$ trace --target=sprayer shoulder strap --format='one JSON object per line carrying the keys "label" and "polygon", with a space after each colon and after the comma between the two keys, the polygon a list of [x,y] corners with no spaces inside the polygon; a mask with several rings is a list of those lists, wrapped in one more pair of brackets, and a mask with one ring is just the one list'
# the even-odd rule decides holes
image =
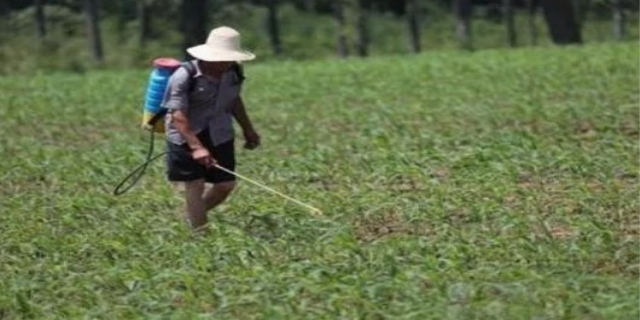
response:
{"label": "sprayer shoulder strap", "polygon": [[238,63],[234,63],[232,66],[233,71],[236,73],[237,79],[239,84],[241,84],[245,79],[244,71],[242,65],[241,65]]}
{"label": "sprayer shoulder strap", "polygon": [[188,91],[186,92],[191,92],[193,88],[194,78],[195,73],[196,75],[197,70],[193,62],[189,60],[182,63],[182,65],[185,69],[187,71],[188,77]]}

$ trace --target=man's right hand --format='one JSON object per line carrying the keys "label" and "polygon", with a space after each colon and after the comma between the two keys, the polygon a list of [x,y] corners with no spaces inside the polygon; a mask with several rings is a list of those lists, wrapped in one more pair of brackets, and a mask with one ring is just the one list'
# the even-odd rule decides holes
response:
{"label": "man's right hand", "polygon": [[202,147],[199,147],[194,149],[192,153],[194,160],[208,168],[215,166],[218,163],[211,156],[209,152],[206,148]]}

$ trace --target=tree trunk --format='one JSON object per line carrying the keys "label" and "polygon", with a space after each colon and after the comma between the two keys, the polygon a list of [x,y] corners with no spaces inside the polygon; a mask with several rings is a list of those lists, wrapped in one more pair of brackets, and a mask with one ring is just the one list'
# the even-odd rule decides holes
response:
{"label": "tree trunk", "polygon": [[407,0],[406,5],[406,14],[410,39],[411,48],[414,53],[417,53],[421,51],[421,38],[419,24],[419,16],[418,18],[419,11],[419,7],[418,0]]}
{"label": "tree trunk", "polygon": [[503,15],[505,24],[507,31],[507,37],[508,43],[510,47],[517,47],[517,34],[515,24],[514,9],[513,4],[513,0],[503,0]]}
{"label": "tree trunk", "polygon": [[102,63],[104,57],[102,41],[100,28],[99,24],[99,20],[97,0],[84,0],[84,9],[86,18],[87,26],[87,31],[90,49],[91,50],[94,61],[98,63]]}
{"label": "tree trunk", "polygon": [[337,24],[337,50],[338,56],[343,58],[348,56],[349,52],[347,43],[346,28],[346,19],[344,13],[344,0],[338,0],[333,3],[334,14]]}
{"label": "tree trunk", "polygon": [[277,0],[267,0],[266,3],[267,8],[267,12],[266,25],[269,36],[271,46],[273,51],[276,56],[280,56],[282,53],[282,46],[280,38],[279,23],[277,13]]}
{"label": "tree trunk", "polygon": [[4,1],[0,2],[0,16],[4,17],[6,15],[10,13],[11,9],[10,9],[8,4],[7,1]]}
{"label": "tree trunk", "polygon": [[35,0],[35,20],[37,28],[37,33],[40,40],[44,40],[46,36],[47,31],[46,29],[45,16],[44,11],[43,0]]}
{"label": "tree trunk", "polygon": [[590,2],[592,1],[588,0],[573,0],[574,14],[576,18],[576,22],[580,31],[583,27],[586,22],[588,11],[589,13]]}
{"label": "tree trunk", "polygon": [[536,0],[527,0],[528,27],[529,37],[532,45],[537,45],[538,41],[538,32],[535,21],[536,17],[537,8],[538,4]]}
{"label": "tree trunk", "polygon": [[304,0],[304,7],[307,12],[313,12],[315,7],[315,3],[313,2],[316,0]]}
{"label": "tree trunk", "polygon": [[577,24],[575,12],[573,7],[572,0],[541,0],[540,2],[550,35],[554,43],[559,45],[576,44],[582,43],[582,38],[578,23]]}
{"label": "tree trunk", "polygon": [[468,50],[472,50],[473,46],[472,42],[471,19],[473,6],[471,0],[453,0],[453,7],[454,15],[456,19],[456,33],[459,40],[462,48]]}
{"label": "tree trunk", "polygon": [[150,27],[149,10],[149,6],[146,0],[138,0],[138,12],[139,26],[140,24],[138,38],[140,48],[144,48],[149,37],[150,31],[151,25]]}
{"label": "tree trunk", "polygon": [[625,21],[626,19],[623,9],[621,0],[612,0],[611,6],[612,4],[613,22],[613,28],[614,38],[617,40],[622,40],[626,35]]}
{"label": "tree trunk", "polygon": [[[181,21],[183,34],[183,51],[192,46],[200,44],[205,42],[208,34],[207,29],[208,0],[182,0],[182,17]],[[185,52],[186,59],[192,59],[189,54]]]}
{"label": "tree trunk", "polygon": [[357,29],[357,49],[359,57],[364,57],[368,56],[368,48],[370,43],[369,22],[369,5],[370,1],[366,0],[358,0],[358,6]]}

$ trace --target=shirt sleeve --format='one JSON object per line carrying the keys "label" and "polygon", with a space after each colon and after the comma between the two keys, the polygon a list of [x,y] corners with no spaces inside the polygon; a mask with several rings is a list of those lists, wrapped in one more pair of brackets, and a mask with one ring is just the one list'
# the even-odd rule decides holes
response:
{"label": "shirt sleeve", "polygon": [[166,93],[165,98],[164,108],[170,109],[170,110],[187,109],[189,100],[189,94],[188,90],[189,76],[188,72],[183,68],[178,68],[172,75],[169,79],[169,81]]}

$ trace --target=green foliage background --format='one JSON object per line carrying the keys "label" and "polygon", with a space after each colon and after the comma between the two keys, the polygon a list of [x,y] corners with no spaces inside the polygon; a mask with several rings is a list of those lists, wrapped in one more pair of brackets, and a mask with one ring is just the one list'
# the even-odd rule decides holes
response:
{"label": "green foliage background", "polygon": [[[143,49],[139,46],[138,36],[139,24],[129,6],[120,8],[117,1],[104,3],[101,26],[106,57],[102,65],[95,65],[90,58],[89,47],[85,34],[85,21],[82,13],[67,6],[49,5],[45,9],[48,33],[46,41],[37,40],[32,7],[12,12],[0,21],[0,59],[11,62],[0,65],[0,74],[29,72],[74,71],[79,72],[96,68],[149,68],[151,60],[159,56],[183,57],[180,47],[182,39],[177,18],[178,3],[174,1],[155,0],[153,10],[151,39]],[[228,25],[240,30],[243,35],[243,44],[258,55],[257,63],[276,60],[287,60],[336,59],[336,24],[330,15],[300,10],[288,2],[279,6],[279,15],[284,52],[283,57],[274,57],[268,42],[264,21],[266,8],[243,2],[219,3],[214,1],[211,7],[210,23],[212,27],[219,25]],[[371,16],[371,54],[375,56],[411,53],[405,17],[391,13],[377,12]],[[458,48],[452,15],[436,2],[424,6],[421,18],[422,43],[424,50],[454,49]],[[490,16],[485,7],[477,7],[473,24],[474,47],[478,50],[508,46],[505,27]],[[584,38],[587,43],[613,42],[611,18],[605,5],[602,10],[596,11],[599,7],[593,6],[583,27]],[[527,16],[519,9],[517,18],[518,40],[521,46],[533,45],[527,29]],[[638,39],[637,9],[627,11],[627,40]],[[550,41],[542,17],[539,12],[536,21],[539,38],[538,46],[550,46]],[[353,6],[347,9],[349,44],[354,55],[355,21]]]}

